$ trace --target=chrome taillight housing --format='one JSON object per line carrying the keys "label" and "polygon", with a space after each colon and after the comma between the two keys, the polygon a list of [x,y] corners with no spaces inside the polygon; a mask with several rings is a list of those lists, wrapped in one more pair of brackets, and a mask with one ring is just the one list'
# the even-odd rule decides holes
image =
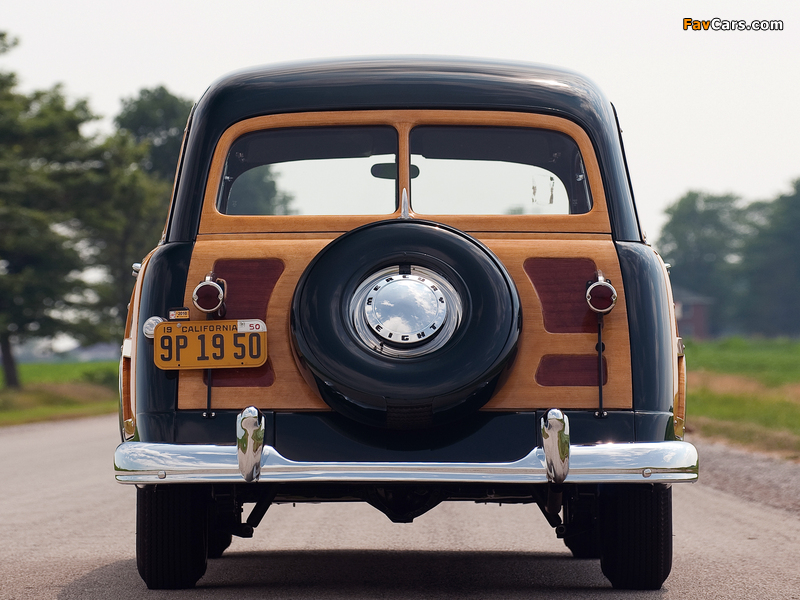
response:
{"label": "chrome taillight housing", "polygon": [[611,283],[605,279],[601,271],[597,271],[597,280],[589,285],[586,292],[586,299],[589,306],[592,311],[601,315],[608,314],[615,306],[617,299],[617,292]]}
{"label": "chrome taillight housing", "polygon": [[195,287],[192,294],[192,300],[195,307],[203,313],[213,313],[217,312],[221,314],[223,310],[226,292],[225,287],[225,281],[216,277],[213,273],[208,273],[202,282]]}

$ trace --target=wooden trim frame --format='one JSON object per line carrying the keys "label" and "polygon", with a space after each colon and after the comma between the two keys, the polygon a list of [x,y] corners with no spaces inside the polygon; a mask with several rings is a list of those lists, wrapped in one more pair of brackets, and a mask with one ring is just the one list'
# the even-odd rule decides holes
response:
{"label": "wooden trim frame", "polygon": [[[201,320],[206,317],[192,304],[192,289],[214,266],[217,259],[276,259],[282,261],[284,269],[273,289],[265,315],[253,315],[249,318],[263,319],[267,325],[268,357],[275,373],[275,382],[267,388],[212,387],[211,400],[213,408],[242,408],[245,402],[263,408],[282,410],[331,410],[309,387],[296,367],[290,340],[290,309],[295,287],[306,266],[333,237],[325,239],[266,240],[262,241],[231,239],[220,241],[199,240],[195,245],[188,274],[184,305],[190,308],[190,319]],[[200,409],[205,407],[207,389],[203,379],[203,371],[184,370],[180,372],[178,409]],[[236,290],[231,289],[229,293],[234,294]]]}
{"label": "wooden trim frame", "polygon": [[593,200],[593,208],[585,214],[563,215],[431,215],[412,212],[412,217],[442,222],[466,231],[497,231],[610,233],[611,229],[600,170],[592,144],[584,130],[571,121],[558,117],[527,113],[489,111],[423,110],[392,110],[380,111],[320,112],[273,115],[252,118],[234,124],[223,134],[214,152],[204,197],[199,234],[275,232],[344,231],[375,221],[399,216],[400,209],[391,214],[373,215],[300,215],[276,216],[224,215],[217,210],[216,203],[226,159],[233,143],[244,134],[265,129],[293,127],[386,125],[394,127],[398,132],[399,144],[398,195],[404,189],[408,190],[413,207],[413,191],[410,184],[409,132],[417,125],[446,125],[524,127],[553,130],[569,135],[577,144],[582,155]]}

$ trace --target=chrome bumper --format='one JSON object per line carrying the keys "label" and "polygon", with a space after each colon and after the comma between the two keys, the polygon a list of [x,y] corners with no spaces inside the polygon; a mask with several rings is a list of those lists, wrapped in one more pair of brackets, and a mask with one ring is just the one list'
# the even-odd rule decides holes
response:
{"label": "chrome bumper", "polygon": [[637,443],[616,443],[569,446],[569,425],[565,415],[551,409],[547,421],[542,420],[544,447],[535,449],[522,459],[506,463],[358,462],[299,462],[286,459],[274,447],[261,445],[259,438],[260,419],[247,408],[240,416],[237,428],[238,445],[188,445],[133,442],[122,443],[115,452],[116,481],[131,484],[176,483],[243,483],[253,481],[276,483],[302,482],[325,483],[365,482],[482,483],[655,483],[694,482],[698,476],[698,453],[690,443],[677,441]]}

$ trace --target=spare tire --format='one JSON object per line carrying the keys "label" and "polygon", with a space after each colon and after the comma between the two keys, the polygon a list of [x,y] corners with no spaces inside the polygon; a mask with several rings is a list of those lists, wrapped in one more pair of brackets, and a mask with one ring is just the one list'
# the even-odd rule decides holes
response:
{"label": "spare tire", "polygon": [[428,221],[401,219],[373,223],[346,233],[329,244],[310,263],[297,284],[292,303],[291,332],[296,362],[307,382],[332,409],[363,424],[399,429],[429,428],[455,420],[483,406],[502,385],[516,353],[521,326],[521,307],[515,284],[497,257],[477,240],[454,228]]}

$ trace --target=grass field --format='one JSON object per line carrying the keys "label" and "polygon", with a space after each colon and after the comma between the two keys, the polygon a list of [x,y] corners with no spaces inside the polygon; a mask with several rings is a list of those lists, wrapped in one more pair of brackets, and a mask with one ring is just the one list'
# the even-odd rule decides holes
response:
{"label": "grass field", "polygon": [[800,458],[800,342],[785,340],[745,340],[738,337],[725,340],[712,342],[687,342],[688,391],[687,398],[687,425],[690,431],[696,431],[705,436],[720,438],[755,449],[780,453],[794,459]]}
{"label": "grass field", "polygon": [[[19,374],[23,387],[29,384],[48,383],[57,383],[76,382],[105,383],[110,386],[117,387],[117,378],[118,362],[114,361],[102,362],[52,363],[31,363],[19,365]],[[4,388],[5,382],[2,372],[0,372],[0,383]]]}
{"label": "grass field", "polygon": [[793,383],[800,383],[800,342],[784,339],[768,339],[748,340],[741,338],[729,338],[724,340],[709,342],[686,342],[687,352],[687,364],[690,370],[702,370],[721,373],[735,374],[752,378],[770,387]]}
{"label": "grass field", "polygon": [[[22,385],[21,390],[0,389],[0,426],[18,424],[28,422],[85,416],[115,412],[118,404],[117,377],[117,362],[92,362],[88,363],[36,363],[20,365],[20,377]],[[5,380],[0,375],[0,381],[4,388]]]}

